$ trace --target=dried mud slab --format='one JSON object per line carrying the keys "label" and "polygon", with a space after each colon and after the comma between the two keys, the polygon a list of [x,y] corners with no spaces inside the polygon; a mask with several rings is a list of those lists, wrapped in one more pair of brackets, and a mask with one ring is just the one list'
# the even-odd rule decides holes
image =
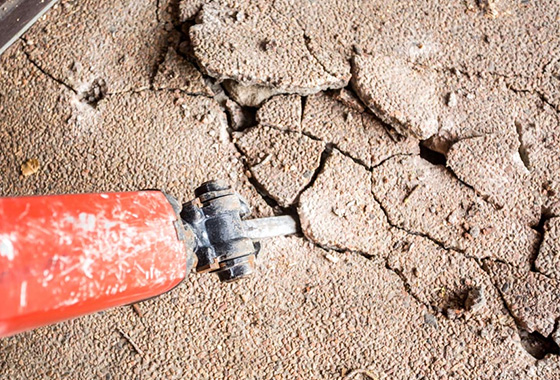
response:
{"label": "dried mud slab", "polygon": [[25,34],[26,50],[30,57],[46,71],[59,80],[67,84],[78,92],[87,90],[94,80],[100,79],[104,80],[110,93],[147,88],[150,83],[150,79],[165,43],[166,32],[156,18],[157,5],[155,1],[136,1],[122,0],[117,4],[113,1],[97,1],[90,0],[77,2],[64,1],[55,6]]}
{"label": "dried mud slab", "polygon": [[517,124],[523,151],[527,159],[528,164],[534,176],[534,180],[542,195],[545,213],[556,216],[560,215],[560,114],[547,104],[537,100],[532,101],[527,103],[524,114]]}
{"label": "dried mud slab", "polygon": [[[338,95],[332,96],[324,93],[307,97],[302,122],[302,132],[333,144],[340,150],[361,162],[368,167],[375,166],[392,156],[398,155],[419,153],[418,141],[413,138],[405,138],[390,134],[382,123],[372,115],[347,105],[350,98],[343,102],[334,98]],[[354,103],[358,102],[354,98]]]}
{"label": "dried mud slab", "polygon": [[215,2],[204,5],[197,18],[198,24],[190,28],[190,36],[196,58],[201,68],[209,75],[221,81],[230,79],[244,86],[255,86],[270,87],[284,93],[312,94],[330,88],[342,88],[348,83],[349,77],[338,77],[329,73],[307,48],[304,32],[296,21],[281,14],[268,2],[251,2],[252,9],[231,8]]}
{"label": "dried mud slab", "polygon": [[[509,146],[509,150],[515,150],[510,141],[515,144],[525,167],[529,170],[529,174],[532,183],[525,185],[523,190],[530,204],[533,191],[540,192],[542,204],[546,213],[552,215],[560,215],[560,147],[560,115],[537,95],[516,92],[509,89],[503,80],[473,79],[461,75],[452,81],[446,76],[441,92],[447,94],[447,106],[442,107],[441,124],[439,133],[426,142],[431,149],[447,154],[451,146],[458,141],[470,138],[491,135],[509,136],[504,146]],[[488,165],[495,159],[487,156],[492,152],[484,152],[478,160]],[[536,202],[522,207],[536,210]],[[509,137],[517,135],[518,144]]]}
{"label": "dried mud slab", "polygon": [[[559,40],[558,2],[466,1],[462,2],[336,1],[183,0],[173,3],[171,22],[193,19],[206,4],[190,34],[197,45],[196,56],[207,73],[222,81],[244,106],[262,105],[257,117],[261,125],[246,132],[246,158],[274,153],[295,165],[315,166],[324,143],[335,147],[315,181],[302,195],[298,209],[306,238],[280,238],[264,242],[256,276],[241,283],[220,285],[213,276],[191,276],[175,290],[142,304],[143,317],[124,307],[0,340],[0,372],[8,378],[49,378],[71,373],[80,378],[307,378],[338,379],[358,368],[367,368],[372,378],[455,378],[558,379],[560,358],[554,354],[537,361],[523,349],[516,329],[497,298],[497,288],[520,324],[558,340],[559,304],[556,219],[550,219],[537,257],[539,234],[527,226],[537,219],[540,202],[545,216],[560,216],[560,156],[557,85]],[[216,177],[231,181],[256,207],[257,216],[272,212],[244,177],[241,155],[229,141],[227,118],[213,99],[163,89],[186,85],[184,74],[175,75],[175,59],[170,56],[159,69],[157,91],[148,90],[165,45],[165,30],[160,2],[62,3],[27,34],[25,51],[48,75],[29,62],[19,42],[0,57],[0,130],[0,194],[11,195],[162,188],[185,201],[199,182]],[[400,139],[345,90],[301,98],[298,94],[270,97],[278,92],[310,95],[322,89],[345,86],[350,77],[350,60],[354,57],[386,57],[395,73],[386,78],[393,88],[383,100],[406,99],[384,107],[406,122],[388,120],[403,133],[430,133],[430,106],[437,117],[437,131],[428,142],[431,148],[444,153],[453,172],[409,155],[418,155],[417,138]],[[282,171],[269,160],[260,175],[264,182],[274,175],[287,179],[284,188],[273,181],[269,188],[287,199],[311,184]],[[233,123],[240,129],[248,125],[242,109],[229,99]],[[42,164],[39,172],[23,178],[20,166],[32,157]],[[476,259],[489,257],[503,262],[485,261],[495,288],[477,266]],[[400,86],[428,88],[412,100]],[[528,271],[534,256],[541,274]],[[517,151],[530,173],[526,175],[515,155]],[[536,187],[543,199],[535,199],[529,187]],[[316,246],[332,247],[345,252],[328,252]],[[48,74],[72,87],[78,94],[52,79]],[[124,331],[135,343],[127,342],[119,331]],[[380,79],[386,73],[370,68]]]}
{"label": "dried mud slab", "polygon": [[540,247],[537,259],[535,265],[539,272],[553,279],[560,280],[560,218],[552,218],[545,223],[544,230],[544,235],[542,243]]}
{"label": "dried mud slab", "polygon": [[297,95],[279,95],[270,99],[259,108],[256,115],[257,120],[260,125],[274,127],[282,130],[297,131],[301,131],[302,109],[302,98]]}
{"label": "dried mud slab", "polygon": [[492,277],[492,280],[501,292],[506,303],[513,316],[530,332],[537,331],[545,337],[550,335],[555,329],[556,320],[560,317],[560,284],[557,280],[549,278],[539,273],[522,271],[504,263],[486,261],[485,265],[488,269]]}
{"label": "dried mud slab", "polygon": [[[472,79],[480,75],[504,79],[508,86],[519,90],[539,92],[558,109],[558,68],[560,44],[560,26],[557,19],[559,4],[553,0],[532,3],[497,1],[436,2],[431,1],[414,4],[396,1],[343,2],[332,0],[317,2],[305,0],[277,0],[271,3],[255,0],[234,1],[230,0],[217,0],[209,3],[205,0],[181,0],[180,8],[190,9],[185,17],[190,18],[205,3],[208,8],[233,9],[232,21],[246,22],[250,19],[260,19],[253,27],[259,34],[275,28],[274,40],[288,50],[304,50],[317,60],[311,69],[311,74],[323,83],[329,82],[326,72],[337,78],[350,79],[350,60],[355,56],[370,55],[376,57],[388,57],[400,67],[400,61],[442,72],[453,70],[465,73]],[[207,46],[216,43],[213,50],[199,54],[199,58],[209,69],[209,74],[218,78],[225,76],[246,85],[261,73],[259,59],[269,67],[280,68],[287,79],[281,83],[274,83],[274,76],[265,82],[283,92],[294,92],[307,79],[301,68],[293,64],[296,53],[271,59],[259,52],[249,58],[227,51],[234,50],[240,40],[253,39],[255,35],[246,28],[234,28],[227,22],[221,29],[224,38],[217,39],[219,21],[202,18],[201,23],[208,33],[195,32]],[[265,20],[279,13],[283,14],[273,27]],[[301,31],[301,38],[291,38],[294,30]],[[242,46],[249,54],[255,51],[252,43],[249,49]],[[283,44],[286,39],[296,42],[292,46]],[[403,75],[389,76],[389,81]]]}
{"label": "dried mud slab", "polygon": [[538,190],[531,180],[530,172],[525,166],[520,156],[520,144],[517,134],[497,134],[463,139],[453,145],[447,155],[447,165],[458,177],[462,181],[470,186],[481,196],[499,208],[507,210],[512,216],[519,215],[519,219],[523,220],[528,225],[537,225],[541,215],[541,198]]}
{"label": "dried mud slab", "polygon": [[278,0],[274,6],[297,20],[305,28],[310,49],[328,65],[331,71],[337,70],[355,55],[365,54],[397,56],[399,60],[409,61],[422,66],[444,70],[454,68],[473,77],[479,74],[504,77],[513,88],[542,91],[552,100],[552,93],[557,93],[553,87],[555,78],[551,66],[557,61],[560,44],[560,26],[557,19],[559,4],[553,0],[531,3],[485,1],[447,2],[428,1],[413,4],[397,1],[342,2],[333,0],[319,2]]}
{"label": "dried mud slab", "polygon": [[[387,262],[389,267],[404,276],[411,292],[425,304],[430,305],[451,319],[463,318],[483,321],[501,314],[507,313],[499,294],[486,274],[475,260],[466,258],[462,253],[452,250],[446,250],[426,238],[401,232],[395,233],[395,242]],[[479,294],[476,300],[472,297],[475,293]],[[512,320],[510,327],[515,326]]]}
{"label": "dried mud slab", "polygon": [[352,84],[358,95],[375,114],[402,133],[424,139],[428,139],[427,144],[431,149],[446,154],[450,146],[460,140],[490,134],[516,134],[518,121],[524,117],[531,98],[524,94],[520,95],[508,87],[507,81],[502,78],[468,76],[455,69],[449,70],[438,70],[428,67],[415,65],[411,62],[400,60],[398,54],[391,56],[372,56],[366,55],[356,56],[354,60]]}
{"label": "dried mud slab", "polygon": [[367,106],[379,117],[403,134],[408,135],[422,139],[426,139],[437,133],[439,127],[438,120],[439,106],[438,95],[434,84],[435,78],[435,73],[421,68],[415,68],[408,63],[394,56],[376,55],[358,55],[353,58],[352,75],[352,85],[358,95]]}
{"label": "dried mud slab", "polygon": [[520,96],[508,88],[506,81],[500,78],[486,77],[482,78],[467,76],[456,70],[438,74],[438,91],[441,103],[440,110],[440,127],[438,133],[427,141],[429,147],[434,150],[446,154],[452,144],[466,138],[479,137],[490,134],[499,135],[516,135],[516,122],[524,112],[524,105],[520,100]]}
{"label": "dried mud slab", "polygon": [[470,188],[461,183],[442,166],[432,164],[417,156],[410,157],[397,157],[389,160],[373,170],[373,192],[387,214],[392,224],[413,233],[418,233],[429,237],[448,247],[461,250],[470,256],[480,258],[493,258],[505,261],[528,269],[530,256],[536,249],[539,234],[516,219],[509,216],[507,212],[500,212],[481,198]]}
{"label": "dried mud slab", "polygon": [[390,137],[379,123],[368,130],[364,129],[362,114],[345,106],[328,95],[324,93],[320,93],[307,98],[302,120],[302,130],[306,133],[311,135],[324,141],[330,142],[342,151],[368,166],[371,166],[372,158],[371,149],[369,143],[370,134],[369,131],[377,132],[377,135],[385,137],[386,141],[390,141]]}
{"label": "dried mud slab", "polygon": [[305,187],[311,180],[320,163],[321,154],[325,148],[325,144],[296,132],[280,131],[276,129],[259,125],[243,133],[235,142],[246,158],[251,174],[270,196],[278,202],[280,206],[287,207],[291,206]]}
{"label": "dried mud slab", "polygon": [[298,210],[303,232],[308,238],[324,247],[363,252],[369,254],[383,257],[387,255],[387,251],[390,241],[389,227],[385,215],[371,194],[371,182],[370,173],[362,166],[335,150],[327,159],[324,167],[312,186],[301,194]]}
{"label": "dried mud slab", "polygon": [[214,95],[211,90],[206,84],[202,75],[192,64],[182,57],[171,47],[167,51],[165,59],[159,66],[158,71],[154,79],[153,87],[156,89],[167,89],[180,90],[192,94],[210,96]]}

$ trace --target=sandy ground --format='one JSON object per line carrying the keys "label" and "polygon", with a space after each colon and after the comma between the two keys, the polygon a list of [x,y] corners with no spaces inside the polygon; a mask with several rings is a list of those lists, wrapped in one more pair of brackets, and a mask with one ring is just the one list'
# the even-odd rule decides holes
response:
{"label": "sandy ground", "polygon": [[179,287],[160,297],[0,340],[0,379],[560,379],[560,5],[555,1],[467,0],[463,2],[259,0],[105,1],[61,1],[0,58],[0,196],[161,188],[185,202],[199,183],[216,178],[226,179],[253,205],[253,217],[290,213],[301,219],[301,235],[264,241],[255,277],[232,284],[220,284],[215,276],[191,274]]}

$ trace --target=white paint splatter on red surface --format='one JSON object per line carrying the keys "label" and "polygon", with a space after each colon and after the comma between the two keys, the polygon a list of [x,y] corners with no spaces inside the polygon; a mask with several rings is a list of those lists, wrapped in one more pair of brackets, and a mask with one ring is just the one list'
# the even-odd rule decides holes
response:
{"label": "white paint splatter on red surface", "polygon": [[187,254],[185,244],[178,240],[174,224],[177,217],[163,193],[156,191],[141,192],[10,198],[0,198],[0,259],[0,293],[6,302],[0,310],[0,324],[4,326],[4,335],[92,312],[152,297],[173,288],[185,277]]}

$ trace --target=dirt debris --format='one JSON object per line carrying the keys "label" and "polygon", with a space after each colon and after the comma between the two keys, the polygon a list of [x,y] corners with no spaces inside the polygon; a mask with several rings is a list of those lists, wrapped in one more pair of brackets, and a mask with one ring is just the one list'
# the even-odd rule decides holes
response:
{"label": "dirt debris", "polygon": [[123,331],[123,329],[118,326],[117,325],[116,329],[122,336],[122,337],[126,339],[126,340],[133,348],[138,354],[143,355],[144,355],[144,352],[135,342],[128,334]]}
{"label": "dirt debris", "polygon": [[183,22],[194,19],[197,15],[201,9],[204,4],[211,2],[211,0],[188,0],[179,2],[179,7],[180,21]]}
{"label": "dirt debris", "polygon": [[245,129],[256,125],[255,117],[255,111],[253,108],[243,107],[229,97],[221,85],[214,83],[211,87],[212,92],[215,93],[213,97],[227,113],[230,128],[234,131],[244,130]]}
{"label": "dirt debris", "polygon": [[372,373],[373,372],[368,369],[364,369],[360,368],[358,369],[354,369],[350,371],[344,370],[341,372],[344,380],[348,379],[352,379],[356,377],[358,375],[366,376],[366,378],[370,379],[374,379],[374,380],[378,378],[378,376]]}
{"label": "dirt debris", "polygon": [[140,318],[143,317],[144,314],[139,304],[137,303],[135,303],[131,305],[131,306],[135,312]]}
{"label": "dirt debris", "polygon": [[333,98],[345,105],[345,106],[361,113],[365,111],[365,108],[363,104],[360,100],[354,93],[349,90],[344,88],[339,90],[332,91]]}
{"label": "dirt debris", "polygon": [[486,291],[484,286],[475,286],[468,291],[467,297],[465,301],[465,309],[470,312],[475,313],[485,306],[487,300],[486,295]]}
{"label": "dirt debris", "polygon": [[228,98],[225,102],[224,106],[229,116],[230,124],[231,128],[236,131],[243,130],[250,127],[255,125],[255,116],[252,110],[239,106],[236,102]]}
{"label": "dirt debris", "polygon": [[88,104],[93,107],[96,107],[99,102],[104,99],[107,93],[107,85],[106,81],[102,78],[96,78],[91,84],[87,85],[85,89],[78,92],[79,100]]}
{"label": "dirt debris", "polygon": [[340,260],[340,258],[339,257],[334,255],[334,254],[327,253],[326,255],[325,253],[325,258],[329,261],[334,264],[338,263]]}
{"label": "dirt debris", "polygon": [[224,87],[232,99],[242,106],[251,107],[257,107],[259,106],[268,99],[275,95],[281,93],[275,88],[257,85],[247,85],[247,86],[239,84],[231,80],[227,80],[222,83]]}

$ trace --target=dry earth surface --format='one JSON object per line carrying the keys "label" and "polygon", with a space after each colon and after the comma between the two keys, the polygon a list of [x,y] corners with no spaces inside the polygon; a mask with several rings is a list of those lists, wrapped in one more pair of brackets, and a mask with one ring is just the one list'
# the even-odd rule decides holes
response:
{"label": "dry earth surface", "polygon": [[161,188],[186,201],[199,183],[212,178],[225,178],[252,203],[254,217],[290,212],[301,220],[301,235],[265,241],[254,278],[231,284],[220,284],[215,276],[192,275],[174,291],[131,307],[126,306],[0,340],[0,379],[501,379],[560,379],[560,4],[556,1],[493,0],[437,1],[194,0],[61,1],[0,58],[0,196]]}

